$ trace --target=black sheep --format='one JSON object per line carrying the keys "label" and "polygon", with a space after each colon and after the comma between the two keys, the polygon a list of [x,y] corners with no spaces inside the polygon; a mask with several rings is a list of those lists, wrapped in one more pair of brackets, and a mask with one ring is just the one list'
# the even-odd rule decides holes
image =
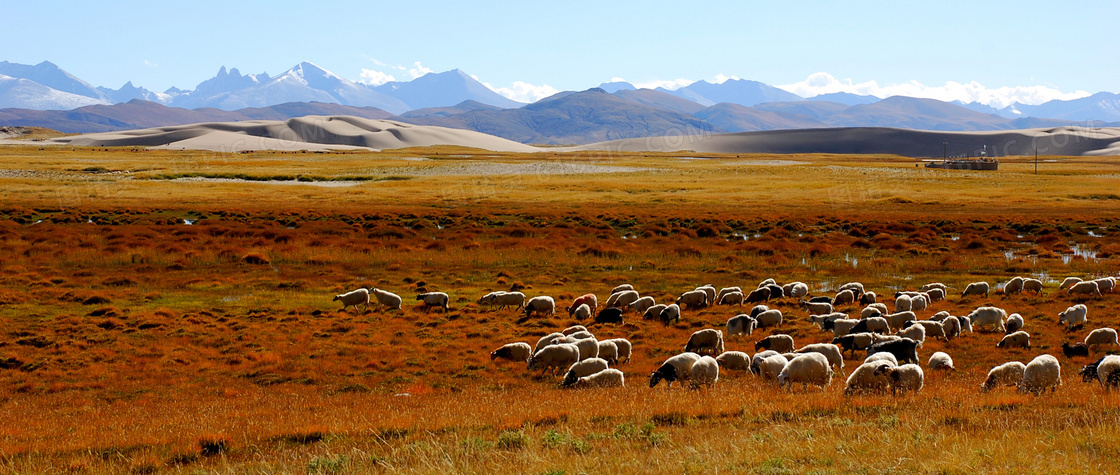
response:
{"label": "black sheep", "polygon": [[895,356],[900,364],[912,363],[919,364],[916,350],[918,342],[908,338],[901,338],[903,339],[889,341],[873,344],[868,349],[867,356],[877,353],[882,352],[888,352]]}
{"label": "black sheep", "polygon": [[606,323],[621,324],[623,323],[622,310],[616,307],[602,309],[595,318],[595,323]]}
{"label": "black sheep", "polygon": [[1063,354],[1068,358],[1071,358],[1079,356],[1088,357],[1089,353],[1088,347],[1083,343],[1079,342],[1073,345],[1071,345],[1067,342],[1062,345]]}

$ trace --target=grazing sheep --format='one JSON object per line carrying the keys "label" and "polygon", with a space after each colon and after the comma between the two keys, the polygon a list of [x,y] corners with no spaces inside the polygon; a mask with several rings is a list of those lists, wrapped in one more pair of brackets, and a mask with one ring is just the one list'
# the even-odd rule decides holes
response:
{"label": "grazing sheep", "polygon": [[905,323],[909,321],[913,321],[917,320],[916,314],[911,311],[903,311],[885,315],[883,316],[887,319],[888,325],[892,328],[903,328]]}
{"label": "grazing sheep", "polygon": [[497,292],[490,294],[489,304],[492,306],[496,306],[500,309],[513,308],[516,310],[524,307],[526,300],[526,296],[521,292]]}
{"label": "grazing sheep", "polygon": [[926,338],[931,338],[945,340],[945,333],[943,323],[939,322],[924,320],[919,321],[912,321],[904,323],[904,328],[908,328],[914,325],[922,325],[925,329]]}
{"label": "grazing sheep", "polygon": [[693,290],[698,290],[703,291],[706,295],[708,304],[711,305],[716,301],[717,292],[715,288],[710,284],[705,284],[707,285],[700,286]]}
{"label": "grazing sheep", "polygon": [[888,309],[885,304],[881,303],[871,303],[861,310],[861,318],[864,318],[876,316],[884,316],[890,314]]}
{"label": "grazing sheep", "polygon": [[580,378],[572,385],[572,389],[606,388],[625,387],[625,380],[624,373],[616,369],[610,368],[598,372],[591,375]]}
{"label": "grazing sheep", "polygon": [[735,286],[737,287],[729,287],[720,289],[715,298],[714,301],[718,302],[721,301],[726,294],[732,292],[737,292],[742,293],[742,288]]}
{"label": "grazing sheep", "polygon": [[721,368],[728,370],[750,371],[751,359],[749,355],[743,352],[737,351],[726,351],[715,358]]}
{"label": "grazing sheep", "polygon": [[608,307],[624,308],[641,298],[637,291],[629,290],[613,294],[609,297],[604,306]]}
{"label": "grazing sheep", "polygon": [[365,305],[364,311],[369,311],[369,291],[363,287],[343,294],[335,295],[332,301],[340,301],[343,305],[341,310],[345,310],[348,307],[353,306],[356,310],[359,305]]}
{"label": "grazing sheep", "polygon": [[878,393],[885,392],[890,386],[890,380],[889,371],[897,366],[896,365],[875,361],[876,362],[864,363],[857,367],[847,378],[845,388],[843,392],[845,396],[857,393],[864,393],[873,392]]}
{"label": "grazing sheep", "polygon": [[693,352],[701,355],[706,354],[718,355],[724,351],[723,333],[719,330],[710,328],[696,331],[690,337],[684,348],[684,352]]}
{"label": "grazing sheep", "polygon": [[613,338],[615,339],[604,340],[614,343],[616,347],[617,360],[617,364],[619,364],[630,361],[632,353],[632,345],[630,341],[623,338]]}
{"label": "grazing sheep", "polygon": [[944,330],[946,341],[950,339],[959,337],[961,333],[961,326],[960,319],[954,316],[950,316],[940,321]]}
{"label": "grazing sheep", "polygon": [[782,370],[777,378],[779,387],[787,386],[791,388],[793,384],[800,383],[804,386],[802,391],[806,391],[809,384],[817,385],[823,390],[831,381],[834,373],[828,360],[823,354],[813,352],[800,355],[789,361]]}
{"label": "grazing sheep", "polygon": [[578,320],[583,320],[588,318],[591,316],[592,312],[591,308],[586,303],[581,305],[573,311],[570,311],[570,316]]}
{"label": "grazing sheep", "polygon": [[763,339],[756,342],[754,347],[756,351],[763,350],[772,350],[781,353],[792,352],[795,348],[794,340],[791,335],[781,334],[771,335]]}
{"label": "grazing sheep", "polygon": [[1070,287],[1078,283],[1083,282],[1083,279],[1076,277],[1066,277],[1059,286],[1059,290],[1065,290]]}
{"label": "grazing sheep", "polygon": [[927,292],[933,289],[938,289],[943,291],[947,291],[948,287],[942,283],[929,283],[924,285],[919,288],[920,291]]}
{"label": "grazing sheep", "polygon": [[844,364],[841,350],[837,345],[829,343],[816,343],[807,345],[797,350],[796,353],[819,353],[825,356],[829,363],[833,366],[843,375]]}
{"label": "grazing sheep", "polygon": [[833,306],[828,302],[813,302],[802,302],[801,307],[806,310],[812,315],[828,314],[833,313]]}
{"label": "grazing sheep", "polygon": [[845,319],[849,316],[847,314],[840,312],[829,313],[831,314],[819,315],[809,315],[810,322],[819,325],[822,331],[827,331],[824,327],[826,322],[834,321],[838,319]]}
{"label": "grazing sheep", "polygon": [[957,318],[960,324],[962,332],[966,330],[970,333],[973,332],[971,320],[970,316],[958,316]]}
{"label": "grazing sheep", "polygon": [[595,322],[602,324],[608,323],[615,324],[624,324],[622,313],[622,309],[614,307],[605,308],[598,313],[595,318]]}
{"label": "grazing sheep", "polygon": [[1025,278],[1023,282],[1023,292],[1034,292],[1041,296],[1043,295],[1043,290],[1044,286],[1042,281],[1038,279],[1030,278]]}
{"label": "grazing sheep", "polygon": [[610,291],[611,295],[624,291],[630,291],[635,289],[631,284],[622,284],[617,286]]}
{"label": "grazing sheep", "polygon": [[[581,338],[581,339],[562,341],[559,344],[573,344],[578,348],[580,353],[578,359],[582,361],[586,359],[598,357],[599,345],[597,340],[593,338]],[[570,339],[574,337],[570,336],[569,337],[565,337],[565,339]]]}
{"label": "grazing sheep", "polygon": [[534,353],[547,346],[551,344],[555,340],[567,336],[560,332],[554,332],[540,338],[536,344],[533,351]]}
{"label": "grazing sheep", "polygon": [[988,297],[990,289],[990,285],[986,282],[975,282],[967,285],[961,296],[964,297],[972,295],[983,295],[984,297]]}
{"label": "grazing sheep", "polygon": [[1098,283],[1094,281],[1085,281],[1072,285],[1067,291],[1068,295],[1082,296],[1086,295],[1090,297],[1095,296],[1101,297],[1102,295],[1100,291]]}
{"label": "grazing sheep", "polygon": [[416,295],[416,300],[423,302],[425,310],[429,310],[434,307],[442,308],[445,312],[449,311],[449,295],[443,292],[429,292]]}
{"label": "grazing sheep", "polygon": [[881,352],[887,352],[893,354],[899,363],[911,363],[918,364],[919,360],[917,354],[917,341],[907,338],[901,338],[901,339],[873,344],[868,350],[868,355]]}
{"label": "grazing sheep", "polygon": [[[877,302],[877,296],[875,292],[868,291],[860,297],[859,301],[861,305],[868,305],[873,304]],[[886,313],[885,311],[881,313]]]}
{"label": "grazing sheep", "polygon": [[848,290],[852,291],[855,298],[857,299],[865,293],[865,290],[863,284],[858,282],[850,282],[842,285],[838,288],[839,291]]}
{"label": "grazing sheep", "polygon": [[662,380],[667,381],[667,388],[671,388],[673,382],[679,380],[682,388],[684,385],[684,381],[690,380],[692,365],[702,357],[698,354],[687,352],[673,356],[667,359],[658,369],[651,373],[649,387],[653,388]]}
{"label": "grazing sheep", "polygon": [[771,278],[767,278],[758,284],[757,288],[768,287],[766,286],[772,285],[776,285],[777,283],[776,279]]}
{"label": "grazing sheep", "polygon": [[752,291],[748,294],[744,302],[750,304],[750,303],[765,302],[769,300],[771,295],[771,291],[769,287],[763,287]]}
{"label": "grazing sheep", "polygon": [[863,318],[847,333],[858,333],[867,332],[885,334],[889,334],[891,331],[888,321],[884,317],[878,316],[873,316],[871,317]]}
{"label": "grazing sheep", "polygon": [[758,328],[764,328],[774,326],[781,328],[783,317],[781,311],[777,309],[772,309],[760,313],[754,317]]}
{"label": "grazing sheep", "polygon": [[[917,346],[921,348],[924,344],[924,341],[926,337],[926,327],[922,325],[910,325],[899,331],[897,335],[902,338],[908,338],[917,342]],[[914,322],[907,322],[908,325]]]}
{"label": "grazing sheep", "polygon": [[870,355],[865,358],[864,363],[880,362],[885,363],[889,363],[894,366],[898,366],[898,360],[893,354],[885,352],[881,352]]}
{"label": "grazing sheep", "polygon": [[744,300],[744,295],[740,292],[730,292],[723,295],[717,303],[719,305],[737,305],[741,307]]}
{"label": "grazing sheep", "polygon": [[663,324],[667,325],[673,321],[679,322],[681,314],[680,307],[676,304],[670,304],[663,309],[659,314],[659,318]]}
{"label": "grazing sheep", "polygon": [[505,293],[502,291],[495,291],[484,295],[477,300],[477,304],[480,306],[487,305],[493,305],[492,301],[495,296]]}
{"label": "grazing sheep", "polygon": [[901,295],[895,298],[895,312],[912,311],[912,300],[910,296],[905,295]]}
{"label": "grazing sheep", "polygon": [[755,305],[751,310],[749,314],[750,318],[756,318],[758,314],[759,314],[765,311],[770,310],[768,306],[764,305]]}
{"label": "grazing sheep", "polygon": [[710,356],[703,356],[693,364],[689,389],[696,390],[703,385],[711,389],[718,380],[719,374],[719,365],[717,361]]}
{"label": "grazing sheep", "polygon": [[784,291],[782,287],[775,284],[767,286],[770,290],[770,299],[780,299],[784,297]]}
{"label": "grazing sheep", "polygon": [[832,304],[835,308],[841,305],[849,305],[854,304],[855,300],[855,293],[851,290],[842,290],[837,293],[832,302]]}
{"label": "grazing sheep", "polygon": [[1005,335],[997,345],[997,348],[1010,348],[1015,347],[1030,348],[1030,334],[1024,331],[1017,331],[1017,332]]}
{"label": "grazing sheep", "polygon": [[1024,320],[1022,316],[1018,313],[1014,313],[1009,316],[1005,322],[1005,333],[1010,334],[1018,331],[1022,329],[1024,325]]}
{"label": "grazing sheep", "polygon": [[676,299],[675,303],[682,308],[690,308],[697,309],[705,307],[708,303],[708,297],[707,293],[701,290],[695,290],[686,292]]}
{"label": "grazing sheep", "polygon": [[561,331],[562,335],[568,336],[580,332],[586,332],[589,330],[582,325],[574,325],[566,328]]}
{"label": "grazing sheep", "polygon": [[385,306],[391,309],[402,310],[403,300],[399,295],[380,289],[375,288],[368,291],[372,294],[379,305]]}
{"label": "grazing sheep", "polygon": [[916,364],[907,364],[891,368],[887,372],[890,381],[890,385],[893,396],[894,395],[911,391],[916,393],[922,389],[924,382],[924,371]]}
{"label": "grazing sheep", "polygon": [[946,296],[945,290],[941,289],[932,289],[924,292],[924,296],[928,299],[930,303],[945,300]]}
{"label": "grazing sheep", "polygon": [[589,310],[588,315],[594,314],[598,309],[597,296],[592,293],[588,293],[576,298],[571,306],[567,309],[570,316],[574,316],[574,314],[580,305],[587,305]]}
{"label": "grazing sheep", "polygon": [[1117,387],[1117,383],[1116,378],[1109,377],[1114,373],[1120,370],[1120,356],[1114,355],[1106,355],[1097,365],[1097,378],[1106,391]]}
{"label": "grazing sheep", "polygon": [[751,361],[750,371],[753,373],[758,373],[759,363],[760,365],[761,361],[768,357],[781,354],[777,352],[772,350],[765,350],[767,351],[758,352],[752,356]]}
{"label": "grazing sheep", "polygon": [[822,328],[826,331],[831,330],[834,334],[834,336],[843,336],[849,333],[860,321],[860,320],[842,318],[828,321],[826,321],[822,324]]}
{"label": "grazing sheep", "polygon": [[551,368],[554,372],[560,369],[568,367],[580,360],[580,348],[574,344],[566,343],[548,345],[542,348],[533,354],[528,360],[527,365],[527,369],[531,371],[538,368],[542,369],[542,375]]}
{"label": "grazing sheep", "polygon": [[[775,353],[760,360],[757,365],[757,371],[762,378],[767,381],[777,381],[782,372],[788,363],[788,359],[783,355]],[[752,362],[752,369],[754,367]],[[755,359],[757,360],[757,354]]]}
{"label": "grazing sheep", "polygon": [[1012,278],[1006,283],[1002,292],[1006,295],[1017,293],[1021,293],[1023,289],[1024,281],[1022,277],[1017,276]]}
{"label": "grazing sheep", "polygon": [[942,321],[950,316],[950,313],[947,311],[939,311],[927,319],[933,321]]}
{"label": "grazing sheep", "polygon": [[1068,325],[1067,329],[1071,330],[1078,326],[1083,325],[1087,320],[1087,307],[1083,304],[1078,304],[1068,308],[1059,314],[1059,324],[1064,323]]}
{"label": "grazing sheep", "polygon": [[[887,335],[871,334],[873,343],[880,343],[888,341],[893,341],[902,339],[903,337],[895,335]],[[923,332],[925,327],[920,327],[923,328]]]}
{"label": "grazing sheep", "polygon": [[729,319],[726,324],[726,329],[728,336],[737,335],[751,335],[756,327],[757,322],[747,314],[740,314]]}
{"label": "grazing sheep", "polygon": [[909,297],[911,298],[911,305],[910,310],[916,312],[925,310],[929,305],[930,301],[927,296],[923,294],[920,294]]}
{"label": "grazing sheep", "polygon": [[[581,330],[576,329],[575,331],[568,332],[568,329],[561,332],[565,335],[565,337],[573,341],[581,339],[595,339],[594,335],[585,329]],[[569,327],[570,329],[575,327]],[[581,327],[577,325],[577,327]]]}
{"label": "grazing sheep", "polygon": [[977,326],[992,325],[994,331],[1006,333],[1006,328],[1004,324],[1004,320],[1007,315],[1006,311],[1000,308],[987,306],[985,307],[979,307],[968,315],[970,323]]}
{"label": "grazing sheep", "polygon": [[490,353],[491,359],[501,358],[510,361],[527,362],[529,358],[533,353],[533,349],[526,343],[520,342],[506,344]]}
{"label": "grazing sheep", "polygon": [[1075,343],[1074,345],[1071,345],[1067,342],[1063,342],[1062,347],[1063,353],[1067,358],[1071,358],[1079,356],[1085,357],[1089,357],[1089,348],[1082,342]]}
{"label": "grazing sheep", "polygon": [[1105,277],[1103,278],[1095,279],[1094,282],[1097,283],[1099,292],[1102,293],[1108,292],[1111,293],[1115,286],[1117,280],[1113,277]]}
{"label": "grazing sheep", "polygon": [[981,387],[981,391],[985,392],[989,391],[998,385],[1009,386],[1019,386],[1022,382],[1026,366],[1023,363],[1012,361],[997,366],[991,369]]}
{"label": "grazing sheep", "polygon": [[871,346],[874,341],[871,333],[852,333],[842,336],[833,338],[832,343],[840,347],[844,351],[849,351],[854,358],[855,350],[865,350]]}
{"label": "grazing sheep", "polygon": [[1085,338],[1084,343],[1087,347],[1091,348],[1095,345],[1120,345],[1117,340],[1117,331],[1111,328],[1099,328],[1090,332]]}
{"label": "grazing sheep", "polygon": [[598,372],[607,369],[609,364],[607,360],[600,358],[589,358],[573,363],[569,368],[565,375],[561,384],[562,387],[569,387],[576,383],[581,378]]}
{"label": "grazing sheep", "polygon": [[1019,392],[1040,395],[1048,389],[1056,392],[1057,387],[1062,385],[1060,370],[1060,364],[1056,358],[1046,353],[1035,358],[1029,363],[1025,367],[1022,381],[1019,387]]}
{"label": "grazing sheep", "polygon": [[645,312],[656,304],[655,298],[649,296],[645,296],[640,298],[629,305],[628,309],[634,311],[640,315],[644,315]]}
{"label": "grazing sheep", "polygon": [[806,297],[808,294],[809,289],[806,283],[800,282],[792,282],[783,286],[783,294],[788,297],[799,299]]}
{"label": "grazing sheep", "polygon": [[658,304],[650,307],[646,309],[642,316],[643,318],[648,320],[650,319],[659,318],[661,313],[668,305],[662,304]]}
{"label": "grazing sheep", "polygon": [[610,364],[618,364],[618,349],[616,344],[612,341],[608,340],[598,341],[598,358],[605,360]]}
{"label": "grazing sheep", "polygon": [[1098,367],[1109,355],[1106,355],[1094,362],[1084,366],[1080,369],[1079,373],[1082,378],[1082,382],[1087,383],[1097,380],[1099,376]]}
{"label": "grazing sheep", "polygon": [[546,316],[552,316],[555,312],[555,302],[553,298],[548,296],[538,296],[530,299],[524,304],[524,309],[526,317],[530,317],[536,314],[543,314]]}
{"label": "grazing sheep", "polygon": [[941,352],[936,352],[929,358],[928,365],[931,370],[948,370],[955,371],[955,367],[952,358],[947,353]]}

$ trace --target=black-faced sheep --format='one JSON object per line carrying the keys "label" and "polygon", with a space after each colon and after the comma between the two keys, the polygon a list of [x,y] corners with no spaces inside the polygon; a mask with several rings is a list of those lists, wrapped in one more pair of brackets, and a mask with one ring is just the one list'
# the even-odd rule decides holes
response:
{"label": "black-faced sheep", "polygon": [[1120,356],[1114,355],[1107,355],[1097,364],[1097,378],[1105,389],[1109,390],[1117,387],[1117,383],[1119,380],[1111,376],[1115,373],[1120,372]]}
{"label": "black-faced sheep", "polygon": [[416,295],[416,300],[423,302],[425,310],[429,310],[432,308],[442,308],[445,312],[449,311],[449,295],[443,292],[429,292]]}
{"label": "black-faced sheep", "polygon": [[843,336],[849,333],[851,329],[855,327],[860,321],[860,320],[841,318],[837,319],[824,321],[821,328],[826,331],[832,331],[835,336]]}
{"label": "black-faced sheep", "polygon": [[1057,387],[1062,385],[1060,370],[1060,365],[1057,359],[1050,355],[1046,354],[1037,357],[1027,364],[1024,370],[1023,379],[1018,392],[1040,395],[1047,389],[1056,391]]}
{"label": "black-faced sheep", "polygon": [[490,353],[491,360],[499,358],[511,361],[527,362],[534,350],[526,343],[520,342],[506,344]]}
{"label": "black-faced sheep", "polygon": [[690,337],[684,348],[684,352],[693,352],[699,354],[709,354],[718,355],[724,351],[724,343],[722,331],[708,328],[696,331]]}
{"label": "black-faced sheep", "polygon": [[663,324],[667,325],[674,321],[679,322],[680,320],[681,312],[680,307],[676,304],[670,304],[660,311],[659,318]]}
{"label": "black-faced sheep", "polygon": [[823,390],[830,383],[833,376],[833,371],[829,362],[825,355],[818,353],[806,353],[796,357],[787,363],[778,376],[778,386],[792,388],[793,384],[799,383],[803,385],[803,390],[807,390],[808,384],[818,385]]}
{"label": "black-faced sheep", "polygon": [[[869,291],[860,297],[860,305],[868,305],[873,304],[877,302],[877,296],[875,292]],[[885,311],[881,313],[885,313]]]}
{"label": "black-faced sheep", "polygon": [[365,305],[364,310],[368,311],[369,307],[369,291],[363,287],[343,294],[335,295],[332,301],[340,301],[343,306],[341,310],[344,310],[348,307],[353,306],[356,310],[359,305]]}
{"label": "black-faced sheep", "polygon": [[703,386],[707,386],[708,390],[712,388],[719,378],[719,365],[717,361],[710,356],[703,356],[693,364],[691,370],[690,389],[696,390]]}
{"label": "black-faced sheep", "polygon": [[795,348],[794,340],[791,335],[781,334],[771,335],[763,339],[756,342],[754,347],[756,351],[763,350],[773,350],[781,353],[792,352]]}
{"label": "black-faced sheep", "polygon": [[774,300],[780,299],[784,297],[784,291],[782,287],[775,284],[767,286],[770,290],[770,294],[769,299]]}
{"label": "black-faced sheep", "polygon": [[651,374],[649,386],[653,388],[662,380],[667,381],[667,387],[671,388],[673,382],[679,380],[682,387],[684,386],[684,381],[690,380],[691,374],[691,368],[694,363],[699,360],[701,356],[695,353],[686,352],[669,358],[656,370]]}
{"label": "black-faced sheep", "polygon": [[885,334],[889,334],[891,331],[888,321],[884,317],[878,316],[873,316],[860,319],[859,322],[847,333],[861,333],[865,332]]}
{"label": "black-faced sheep", "polygon": [[862,333],[852,333],[842,336],[833,338],[832,344],[839,346],[842,350],[850,352],[854,358],[855,350],[865,350],[873,344],[873,336],[869,333],[864,332]]}
{"label": "black-faced sheep", "polygon": [[752,319],[757,317],[757,315],[765,311],[770,310],[768,306],[764,305],[756,305],[750,311],[749,315]]}

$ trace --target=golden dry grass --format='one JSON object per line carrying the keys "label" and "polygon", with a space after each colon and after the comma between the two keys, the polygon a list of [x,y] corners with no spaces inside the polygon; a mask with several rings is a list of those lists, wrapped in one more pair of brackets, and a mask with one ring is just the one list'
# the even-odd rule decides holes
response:
{"label": "golden dry grass", "polygon": [[[959,372],[929,375],[919,395],[843,397],[839,379],[823,392],[780,392],[751,376],[726,371],[713,391],[648,389],[647,375],[699,328],[721,326],[738,308],[687,310],[681,323],[667,326],[630,316],[625,326],[591,326],[599,337],[627,336],[636,344],[625,390],[569,391],[515,363],[490,362],[488,352],[508,341],[529,341],[575,322],[562,315],[527,320],[512,312],[478,308],[477,296],[517,285],[565,304],[585,292],[605,293],[625,281],[663,302],[699,284],[752,286],[766,277],[809,282],[815,295],[855,279],[882,294],[939,280],[959,289],[972,280],[1003,281],[1014,275],[1115,275],[1120,253],[1115,159],[1050,157],[1036,176],[1030,163],[1007,159],[999,173],[933,171],[898,157],[756,156],[687,161],[676,155],[501,154],[448,148],[347,154],[154,152],[117,149],[0,147],[0,290],[0,470],[12,472],[370,472],[819,473],[876,472],[1075,472],[1116,470],[1118,399],[1075,376],[1083,361],[1062,359],[1064,387],[1039,398],[1001,389],[984,395],[976,391],[988,368],[1009,359],[1027,361],[1089,331],[1062,331],[1055,315],[1072,302],[1050,285],[1045,296],[953,297],[932,307],[958,314],[988,303],[1025,315],[1033,349],[997,351],[998,334],[978,332],[950,342],[928,342],[920,356],[944,349],[955,357]],[[405,297],[404,311],[339,311],[331,296],[359,286],[384,287]],[[641,171],[595,174],[470,175],[491,166],[538,164],[632,166]],[[319,180],[363,178],[357,186],[335,187],[263,183],[167,181],[183,175]],[[778,303],[798,344],[827,340],[790,301]],[[452,295],[451,312],[424,312],[411,297],[421,290],[441,290]],[[1120,326],[1112,294],[1090,303],[1090,326]],[[727,344],[749,353],[765,332]],[[1072,255],[1070,245],[1094,250],[1095,260]],[[759,166],[767,160],[797,161],[802,165]]]}

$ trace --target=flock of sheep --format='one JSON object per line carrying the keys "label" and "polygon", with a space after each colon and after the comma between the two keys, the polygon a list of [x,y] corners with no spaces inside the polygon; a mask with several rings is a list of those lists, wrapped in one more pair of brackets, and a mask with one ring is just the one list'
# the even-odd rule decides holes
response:
{"label": "flock of sheep", "polygon": [[[680,319],[681,311],[709,306],[755,304],[751,310],[728,319],[725,329],[706,328],[692,333],[681,353],[671,357],[650,374],[650,388],[664,382],[697,389],[716,385],[721,370],[746,371],[786,388],[796,385],[827,387],[837,372],[844,376],[844,353],[866,352],[866,359],[846,376],[844,394],[890,391],[895,394],[922,390],[925,374],[916,352],[929,337],[948,341],[981,326],[1005,334],[996,346],[1030,348],[1030,334],[1023,330],[1024,317],[997,307],[980,306],[967,315],[955,316],[943,310],[922,321],[917,315],[947,297],[947,286],[934,282],[912,291],[895,292],[892,310],[859,282],[844,283],[833,297],[809,297],[809,286],[799,281],[781,285],[769,278],[748,292],[736,286],[718,290],[709,284],[681,294],[672,304],[657,304],[653,297],[640,295],[629,283],[614,288],[601,310],[595,293],[577,297],[566,310],[577,320],[592,318],[595,323],[621,323],[627,311],[668,324]],[[527,369],[555,373],[566,369],[560,385],[573,388],[626,386],[623,371],[609,367],[630,361],[633,345],[624,338],[598,340],[585,326],[577,325],[541,337],[533,347],[524,342],[509,343],[493,351],[490,357],[527,363]],[[792,335],[774,334],[755,342],[755,354],[725,350],[724,336],[751,335],[757,329],[783,326],[782,310],[768,308],[765,303],[782,298],[793,298],[822,332],[832,331],[832,343],[813,343],[797,348]],[[980,389],[985,392],[999,386],[1016,386],[1020,392],[1041,393],[1061,386],[1060,365],[1055,357],[1044,353],[1028,363],[1008,362],[992,368]],[[521,292],[499,292],[486,294],[477,300],[478,305],[523,310],[526,316],[555,314],[556,300],[547,296],[528,298]],[[1081,368],[1084,382],[1098,381],[1105,389],[1120,387],[1120,356],[1109,355]],[[1080,343],[1062,345],[1065,357],[1088,356],[1091,348],[1102,345],[1120,346],[1115,328],[1097,328]],[[371,293],[379,304],[400,309],[401,297],[379,289],[360,289],[334,297],[345,306],[368,305]],[[1068,277],[1059,287],[1071,296],[1090,297],[1114,290],[1115,277],[1085,281]],[[1072,330],[1088,322],[1088,306],[1077,303],[1057,315]],[[1003,293],[1044,292],[1041,280],[1016,277],[1004,285]],[[937,351],[925,362],[928,370],[956,370],[951,355]],[[448,295],[439,291],[417,295],[426,308],[439,307],[448,310]],[[991,289],[987,282],[970,283],[960,295],[988,295]],[[864,306],[857,319],[835,309],[857,303]]]}

